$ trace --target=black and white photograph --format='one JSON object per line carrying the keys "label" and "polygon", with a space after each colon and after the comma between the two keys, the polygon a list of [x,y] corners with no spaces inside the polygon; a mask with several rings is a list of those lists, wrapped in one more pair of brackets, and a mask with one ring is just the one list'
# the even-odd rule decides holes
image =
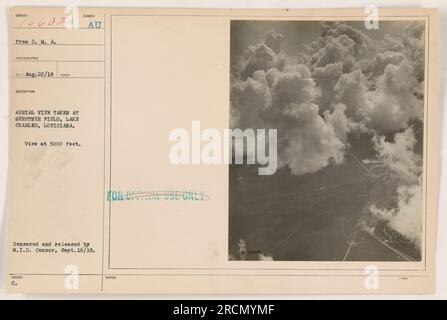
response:
{"label": "black and white photograph", "polygon": [[277,129],[277,171],[270,175],[259,175],[257,164],[231,164],[229,170],[229,260],[302,261],[422,261],[424,254],[424,224],[423,193],[424,135],[425,85],[426,27],[424,21],[380,21],[379,26],[368,25],[363,21],[306,21],[232,20],[230,46],[230,129]]}
{"label": "black and white photograph", "polygon": [[[446,157],[447,48],[445,41],[447,1],[400,3],[394,0],[339,2],[286,1],[210,2],[162,5],[154,2],[76,5],[76,0],[56,6],[48,0],[39,0],[39,6],[24,3],[6,3],[0,16],[0,63],[3,67],[3,115],[0,119],[4,139],[0,201],[4,211],[0,216],[0,273],[0,300],[21,298],[94,299],[141,297],[145,299],[173,298],[173,304],[161,306],[165,318],[280,317],[299,308],[292,300],[447,298],[447,221],[445,205]],[[280,299],[291,303],[290,310]]]}

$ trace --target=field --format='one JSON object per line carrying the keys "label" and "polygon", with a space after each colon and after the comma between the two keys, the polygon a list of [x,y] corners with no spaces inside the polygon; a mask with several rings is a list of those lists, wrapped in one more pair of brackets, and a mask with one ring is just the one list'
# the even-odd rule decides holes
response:
{"label": "field", "polygon": [[[388,208],[393,202],[393,186],[379,178],[372,165],[365,165],[361,160],[374,158],[368,136],[355,139],[351,139],[351,148],[346,154],[344,163],[340,165],[330,165],[317,172],[300,176],[291,175],[288,168],[281,168],[272,176],[258,176],[256,166],[240,165],[231,165],[229,181],[230,189],[229,246],[231,259],[258,260],[258,252],[275,260],[288,261],[409,261],[421,259],[419,254],[412,244],[384,224],[377,221],[370,215],[369,206],[373,203]],[[239,244],[243,238],[247,254],[240,255]]]}

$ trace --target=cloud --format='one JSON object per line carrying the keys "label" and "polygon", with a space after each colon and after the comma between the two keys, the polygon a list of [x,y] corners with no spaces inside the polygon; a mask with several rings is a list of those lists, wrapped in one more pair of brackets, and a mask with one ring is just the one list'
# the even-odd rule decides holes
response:
{"label": "cloud", "polygon": [[354,45],[353,47],[355,51],[356,55],[364,54],[370,47],[372,41],[366,34],[359,30],[352,27],[341,21],[335,22],[321,22],[322,33],[322,37],[326,37],[330,36],[335,38],[340,37],[347,37],[352,41]]}
{"label": "cloud", "polygon": [[350,119],[346,115],[346,105],[339,103],[334,106],[332,114],[328,109],[324,113],[324,117],[326,121],[333,129],[338,139],[344,143],[347,141],[347,135],[350,131],[352,125]]}
{"label": "cloud", "polygon": [[343,64],[340,62],[336,62],[334,63],[330,63],[322,67],[314,67],[312,76],[314,80],[318,86],[321,90],[321,95],[318,102],[322,110],[326,110],[330,108],[334,101],[334,88],[338,80],[343,73]]}
{"label": "cloud", "polygon": [[251,128],[273,128],[278,130],[278,147],[279,167],[288,167],[293,175],[300,175],[315,172],[332,163],[342,163],[344,156],[346,135],[348,122],[344,115],[345,108],[339,106],[332,112],[328,110],[322,115],[316,102],[322,93],[313,79],[311,71],[307,66],[290,61],[281,69],[271,67],[265,71],[265,65],[258,66],[259,70],[251,70],[252,75],[246,79],[234,77],[231,91],[232,125],[238,125],[240,129]]}
{"label": "cloud", "polygon": [[353,119],[360,121],[365,120],[361,112],[369,103],[368,98],[368,87],[367,80],[359,68],[355,71],[341,75],[339,79],[334,88],[334,102],[338,103],[342,103],[346,105],[347,111],[347,115]]}
{"label": "cloud", "polygon": [[323,67],[329,64],[342,63],[344,73],[345,72],[350,72],[353,68],[355,64],[354,52],[355,52],[354,48],[355,44],[354,41],[345,35],[340,36],[336,38],[329,36],[325,39],[324,46],[319,49],[312,57],[312,65],[315,67]]}
{"label": "cloud", "polygon": [[[254,72],[259,70],[266,71],[272,68],[282,69],[285,64],[285,56],[279,52],[278,54],[264,42],[258,44],[253,46],[249,46],[242,56],[238,57],[236,62],[234,66],[234,72],[237,73],[238,77],[243,80],[253,76]],[[268,37],[270,45],[274,46],[276,50],[276,46],[280,44],[278,39],[275,40],[273,35]]]}
{"label": "cloud", "polygon": [[396,134],[393,142],[387,142],[383,136],[373,138],[375,149],[377,150],[379,159],[383,160],[385,167],[390,170],[393,178],[397,180],[396,203],[395,208],[387,209],[380,209],[373,205],[370,208],[371,213],[377,217],[383,219],[389,223],[390,227],[397,231],[415,243],[416,247],[420,248],[422,231],[422,192],[421,185],[422,161],[421,157],[414,152],[414,148],[417,142],[411,127],[404,131]]}
{"label": "cloud", "polygon": [[[345,148],[343,142],[339,139],[333,126],[318,114],[318,106],[310,103],[302,103],[300,104],[290,104],[285,111],[286,116],[294,119],[295,125],[288,128],[287,135],[287,143],[282,154],[280,154],[280,161],[291,169],[291,174],[298,175],[315,172],[323,168],[332,162],[338,164],[342,163],[344,159],[344,152]],[[329,119],[332,116],[328,115]]]}
{"label": "cloud", "polygon": [[422,167],[422,160],[420,156],[414,152],[414,148],[417,142],[416,138],[415,138],[413,129],[410,127],[404,131],[396,134],[393,142],[387,142],[384,136],[374,136],[373,139],[374,147],[378,154],[379,159],[383,160],[385,165],[398,180],[402,184],[410,185],[419,183],[419,176],[421,175]]}
{"label": "cloud", "polygon": [[285,65],[283,72],[276,69],[270,69],[266,76],[267,80],[271,85],[273,97],[275,105],[281,108],[290,103],[310,102],[315,100],[321,93],[312,78],[311,73],[307,66],[299,64],[293,65]]}
{"label": "cloud", "polygon": [[378,76],[382,75],[386,67],[391,64],[397,65],[406,58],[405,54],[399,51],[386,51],[377,53],[370,65],[366,68],[366,72],[370,72],[372,77],[375,78]]}
{"label": "cloud", "polygon": [[[363,32],[352,27],[343,22],[325,22],[321,24],[322,30],[320,37],[299,54],[299,61],[310,61],[312,75],[321,91],[321,95],[317,101],[322,111],[332,108],[334,104],[341,103],[346,104],[346,115],[357,123],[357,127],[367,128],[380,132],[391,132],[405,129],[411,119],[422,119],[423,92],[424,24],[419,22],[407,24],[402,30],[399,39],[386,35],[382,41],[372,39]],[[303,54],[310,58],[302,58]]]}
{"label": "cloud", "polygon": [[256,79],[249,77],[244,81],[236,80],[231,88],[230,98],[232,109],[231,120],[235,127],[243,129],[248,128],[255,128],[262,127],[262,123],[260,117],[261,112],[270,106],[271,102],[271,94],[269,89],[265,82],[262,75],[258,71],[254,74]]}
{"label": "cloud", "polygon": [[400,186],[397,190],[397,208],[388,210],[386,209],[378,209],[373,205],[370,209],[375,216],[389,222],[390,227],[397,231],[414,243],[419,250],[420,250],[422,242],[422,190],[420,184],[409,186]]}
{"label": "cloud", "polygon": [[401,40],[404,48],[404,52],[409,60],[412,62],[416,77],[419,81],[423,81],[424,77],[424,66],[425,44],[425,27],[424,22],[420,21],[414,21],[408,24],[401,36]]}
{"label": "cloud", "polygon": [[282,51],[282,46],[284,42],[284,36],[281,34],[274,31],[271,31],[267,33],[266,37],[265,44],[270,48],[277,54]]}
{"label": "cloud", "polygon": [[[318,171],[332,162],[341,163],[344,158],[344,145],[333,126],[320,115],[319,106],[313,102],[320,96],[320,91],[312,77],[308,67],[300,64],[285,66],[283,72],[273,69],[268,72],[266,78],[270,79],[273,101],[272,107],[264,117],[270,126],[277,127],[280,138],[280,166],[288,166],[294,175],[301,175]],[[340,134],[345,129],[336,128]],[[337,110],[338,115],[344,110]],[[332,119],[328,112],[327,118]]]}
{"label": "cloud", "polygon": [[360,110],[365,122],[372,128],[379,132],[394,131],[406,128],[411,119],[417,119],[422,120],[423,112],[423,101],[417,98],[414,92],[414,88],[418,88],[419,84],[413,73],[413,67],[407,60],[403,60],[399,65],[389,64],[382,75],[378,77],[375,83],[375,90],[368,92],[368,102]]}
{"label": "cloud", "polygon": [[[356,121],[362,123],[380,133],[396,131],[407,127],[410,120],[415,119],[422,119],[423,101],[416,96],[415,91],[421,87],[413,73],[413,68],[407,59],[403,59],[398,65],[388,64],[383,73],[375,81],[372,86],[360,69],[341,75],[337,83],[334,88],[334,95],[333,99],[334,103],[341,102],[347,106],[347,115]],[[370,87],[374,88],[372,91]]]}

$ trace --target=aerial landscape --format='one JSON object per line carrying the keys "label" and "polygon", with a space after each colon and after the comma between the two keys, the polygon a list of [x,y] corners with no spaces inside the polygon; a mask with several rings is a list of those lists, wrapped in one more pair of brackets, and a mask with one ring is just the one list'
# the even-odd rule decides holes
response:
{"label": "aerial landscape", "polygon": [[423,256],[423,215],[422,198],[424,115],[425,26],[423,22],[381,21],[379,29],[367,29],[362,21],[231,21],[230,128],[254,128],[277,129],[278,170],[272,175],[258,175],[257,165],[230,164],[229,176],[229,260],[302,261],[420,261]]}

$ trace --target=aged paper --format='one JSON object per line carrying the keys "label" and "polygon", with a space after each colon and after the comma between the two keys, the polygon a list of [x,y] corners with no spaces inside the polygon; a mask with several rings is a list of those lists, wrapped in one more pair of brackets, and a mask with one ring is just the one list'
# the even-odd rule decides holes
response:
{"label": "aged paper", "polygon": [[10,157],[8,203],[8,263],[6,282],[11,293],[357,293],[432,293],[435,289],[437,174],[437,53],[438,17],[436,9],[382,9],[374,15],[361,9],[325,10],[274,10],[11,7],[10,12]]}

